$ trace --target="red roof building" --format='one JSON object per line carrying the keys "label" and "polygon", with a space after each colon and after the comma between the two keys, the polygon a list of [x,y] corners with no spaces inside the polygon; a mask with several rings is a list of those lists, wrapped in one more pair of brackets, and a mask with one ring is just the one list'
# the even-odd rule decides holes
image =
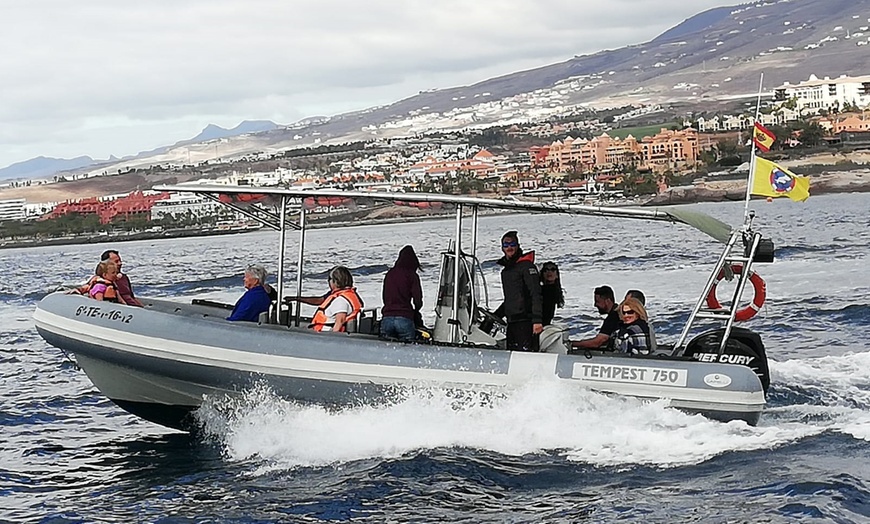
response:
{"label": "red roof building", "polygon": [[47,218],[56,218],[70,214],[88,215],[97,214],[102,224],[106,224],[118,220],[124,221],[136,217],[144,217],[150,219],[151,208],[157,200],[169,199],[169,193],[149,194],[147,195],[140,191],[135,191],[125,196],[114,200],[102,200],[95,197],[60,203],[53,209]]}

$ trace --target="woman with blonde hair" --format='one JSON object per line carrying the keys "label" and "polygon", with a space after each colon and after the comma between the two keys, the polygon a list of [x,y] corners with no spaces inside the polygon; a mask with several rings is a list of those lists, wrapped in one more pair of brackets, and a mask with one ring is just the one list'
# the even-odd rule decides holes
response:
{"label": "woman with blonde hair", "polygon": [[620,303],[617,309],[621,322],[620,327],[612,334],[611,343],[615,351],[632,355],[644,355],[650,353],[652,346],[647,313],[643,304],[637,299],[633,297],[627,297]]}

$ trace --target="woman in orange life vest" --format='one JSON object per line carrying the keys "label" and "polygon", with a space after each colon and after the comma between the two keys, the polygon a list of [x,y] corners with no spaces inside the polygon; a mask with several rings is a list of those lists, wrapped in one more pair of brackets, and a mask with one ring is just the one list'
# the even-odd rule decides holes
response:
{"label": "woman in orange life vest", "polygon": [[89,286],[88,295],[97,300],[126,304],[115,286],[115,281],[118,274],[118,267],[114,262],[107,260],[101,262],[96,266],[95,275]]}
{"label": "woman in orange life vest", "polygon": [[331,331],[344,332],[348,322],[356,318],[364,305],[361,299],[353,286],[353,278],[349,270],[343,266],[335,266],[329,273],[328,280],[331,292],[321,301],[309,327],[317,331]]}

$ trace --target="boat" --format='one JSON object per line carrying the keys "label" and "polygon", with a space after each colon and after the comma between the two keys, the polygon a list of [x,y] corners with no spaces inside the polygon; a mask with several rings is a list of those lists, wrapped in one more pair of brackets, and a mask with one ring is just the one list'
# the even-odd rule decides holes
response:
{"label": "boat", "polygon": [[[230,305],[196,299],[186,303],[162,299],[142,299],[144,308],[101,302],[80,295],[55,292],[40,300],[33,316],[38,333],[48,342],[72,357],[102,394],[130,413],[167,427],[196,431],[194,413],[207,398],[238,395],[263,383],[278,396],[298,402],[338,407],[396,401],[402,390],[423,387],[500,392],[536,380],[551,380],[600,392],[663,401],[672,407],[723,421],[741,420],[755,426],[763,412],[770,374],[764,346],[758,334],[736,325],[763,305],[764,283],[752,269],[753,264],[773,262],[773,244],[753,229],[751,212],[736,229],[707,215],[680,208],[625,208],[418,193],[388,193],[260,187],[166,185],[160,191],[192,192],[221,203],[280,232],[278,250],[278,298],[257,323],[225,321]],[[724,247],[677,340],[670,344],[660,342],[654,354],[636,356],[591,350],[573,354],[565,326],[546,326],[541,336],[541,352],[507,351],[502,321],[491,312],[487,284],[476,253],[478,212],[485,210],[567,214],[608,219],[667,221],[678,227],[697,227]],[[441,254],[434,327],[426,342],[406,343],[379,339],[377,308],[365,309],[349,327],[349,333],[317,333],[306,328],[309,319],[285,300],[284,263],[287,231],[296,230],[300,234],[295,295],[302,295],[307,208],[299,202],[358,202],[364,205],[403,204],[455,210],[455,234]],[[737,281],[731,301],[723,306],[716,297],[716,287],[725,276]],[[756,288],[752,305],[738,308],[746,285]]]}

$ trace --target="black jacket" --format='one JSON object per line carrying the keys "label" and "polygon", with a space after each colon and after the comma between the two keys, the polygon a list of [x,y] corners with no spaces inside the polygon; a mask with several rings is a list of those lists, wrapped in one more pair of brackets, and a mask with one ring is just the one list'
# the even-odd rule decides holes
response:
{"label": "black jacket", "polygon": [[514,259],[501,258],[497,263],[504,266],[501,275],[504,297],[504,303],[495,311],[496,315],[506,318],[507,322],[531,321],[533,324],[542,323],[542,297],[539,273],[534,263],[535,253],[532,251],[526,254],[519,253]]}

